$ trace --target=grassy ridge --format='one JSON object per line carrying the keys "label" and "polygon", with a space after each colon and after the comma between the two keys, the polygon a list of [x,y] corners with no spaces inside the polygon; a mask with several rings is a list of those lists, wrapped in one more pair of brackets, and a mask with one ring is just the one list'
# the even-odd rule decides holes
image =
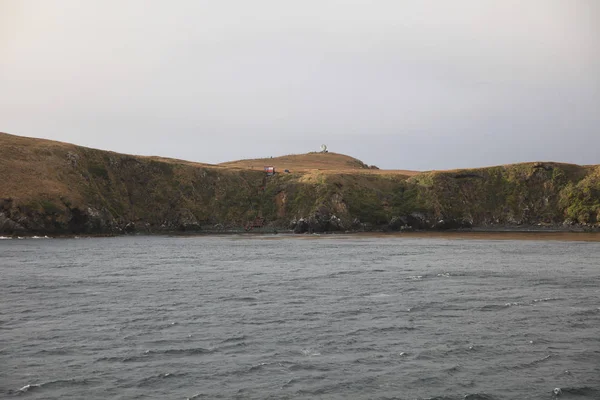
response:
{"label": "grassy ridge", "polygon": [[[476,226],[561,225],[597,226],[600,219],[600,167],[552,163],[527,163],[477,169],[415,173],[371,169],[359,161],[343,155],[317,153],[296,157],[302,165],[284,164],[292,171],[267,178],[262,171],[262,160],[257,170],[241,168],[240,162],[217,166],[163,158],[134,156],[92,149],[64,143],[0,134],[0,232],[62,233],[195,230],[208,229],[239,229],[259,217],[271,228],[288,228],[292,220],[309,219],[316,229],[362,229],[366,226],[385,228],[398,218],[406,225],[419,216],[422,227],[434,227],[439,220],[464,221]],[[291,164],[295,157],[287,156],[284,161]]]}

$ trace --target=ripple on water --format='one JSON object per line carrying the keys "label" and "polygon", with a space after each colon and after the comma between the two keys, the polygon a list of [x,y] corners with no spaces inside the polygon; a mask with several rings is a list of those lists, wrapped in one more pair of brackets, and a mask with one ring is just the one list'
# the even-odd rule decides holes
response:
{"label": "ripple on water", "polygon": [[557,242],[464,240],[395,237],[298,240],[283,236],[277,241],[222,237],[167,238],[158,236],[70,240],[3,240],[0,245],[0,305],[0,327],[2,334],[0,381],[6,389],[0,397],[89,399],[118,398],[246,398],[250,399],[341,398],[358,399],[391,398],[456,400],[475,399],[568,398],[596,400],[600,398],[598,335],[594,330],[600,318],[600,278],[597,267],[600,243],[577,244]]}

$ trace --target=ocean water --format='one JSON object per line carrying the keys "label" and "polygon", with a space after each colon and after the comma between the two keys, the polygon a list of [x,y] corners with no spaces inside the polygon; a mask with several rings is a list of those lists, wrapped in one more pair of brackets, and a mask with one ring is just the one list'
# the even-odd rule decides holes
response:
{"label": "ocean water", "polygon": [[142,237],[0,240],[0,398],[51,399],[313,399],[600,399],[600,243],[575,241],[493,240],[446,237],[294,236],[242,236]]}

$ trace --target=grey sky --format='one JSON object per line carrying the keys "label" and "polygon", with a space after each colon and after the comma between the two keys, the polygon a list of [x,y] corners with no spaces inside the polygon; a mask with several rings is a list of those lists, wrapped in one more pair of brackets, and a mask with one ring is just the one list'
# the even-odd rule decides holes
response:
{"label": "grey sky", "polygon": [[600,1],[594,0],[392,0],[388,1],[184,0],[173,1],[127,0],[0,0],[0,131],[59,140],[127,153],[161,155],[213,163],[237,159],[314,151],[324,142],[334,151],[345,153],[385,168],[434,169],[490,165],[522,161],[551,160],[588,164],[600,162]]}

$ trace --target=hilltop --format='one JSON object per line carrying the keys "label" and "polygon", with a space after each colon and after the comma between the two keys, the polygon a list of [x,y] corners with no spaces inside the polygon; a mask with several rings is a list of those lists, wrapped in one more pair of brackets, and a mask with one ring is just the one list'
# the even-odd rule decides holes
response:
{"label": "hilltop", "polygon": [[321,152],[315,152],[304,154],[296,154],[277,157],[252,159],[227,162],[219,164],[221,166],[235,168],[258,170],[262,171],[264,166],[274,166],[276,170],[282,172],[286,170],[293,172],[306,173],[319,171],[325,173],[343,173],[348,171],[379,174],[383,173],[387,174],[394,173],[409,176],[415,175],[419,171],[401,170],[381,170],[377,167],[373,165],[369,166],[360,160],[347,155],[329,152],[325,153]]}
{"label": "hilltop", "polygon": [[[592,230],[600,227],[600,167],[544,162],[535,162],[474,169],[420,172],[379,170],[349,156],[333,153],[313,153],[272,158],[235,161],[214,165],[160,157],[136,156],[88,148],[60,142],[22,137],[0,133],[0,234],[63,234],[194,231],[292,230],[298,232],[447,229],[531,229]],[[280,173],[268,178],[262,169],[266,165],[273,165]]]}

